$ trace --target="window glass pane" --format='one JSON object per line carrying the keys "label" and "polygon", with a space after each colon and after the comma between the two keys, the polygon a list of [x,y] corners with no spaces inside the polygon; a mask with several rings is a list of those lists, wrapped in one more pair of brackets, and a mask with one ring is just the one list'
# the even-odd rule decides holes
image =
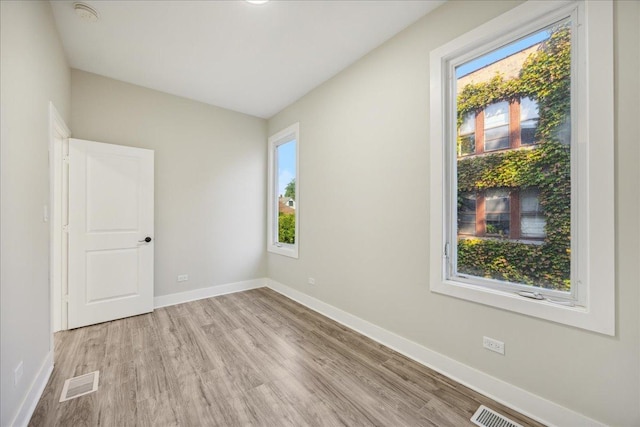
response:
{"label": "window glass pane", "polygon": [[521,237],[538,238],[544,238],[546,221],[543,214],[541,205],[539,201],[539,191],[529,189],[520,193]]}
{"label": "window glass pane", "polygon": [[475,153],[475,134],[470,134],[468,135],[461,136],[458,138],[458,142],[459,148],[458,146],[459,155],[467,155]]}
{"label": "window glass pane", "polygon": [[508,192],[501,190],[494,190],[492,191],[487,191],[485,197],[486,229],[486,233],[489,235],[498,235],[506,237],[509,237],[510,221],[510,198]]}
{"label": "window glass pane", "polygon": [[533,119],[521,122],[521,145],[530,145],[536,143],[535,137],[538,126],[538,119]]}
{"label": "window glass pane", "polygon": [[475,132],[475,128],[476,120],[475,113],[469,113],[465,115],[465,116],[459,130],[459,135],[463,135],[473,133]]}
{"label": "window glass pane", "polygon": [[466,155],[475,153],[475,131],[476,117],[475,113],[472,112],[465,115],[458,131],[458,151],[457,149],[459,155]]}
{"label": "window glass pane", "polygon": [[539,202],[538,191],[534,190],[527,190],[521,192],[520,197],[521,208],[521,212],[525,213],[526,212],[542,212],[541,206]]}
{"label": "window glass pane", "polygon": [[531,119],[536,119],[539,117],[538,110],[538,102],[528,97],[523,97],[520,101],[520,120],[525,121]]}
{"label": "window glass pane", "polygon": [[509,103],[505,101],[489,104],[484,111],[484,125],[486,129],[497,126],[508,125],[509,121]]}
{"label": "window glass pane", "polygon": [[497,127],[485,130],[485,138],[484,151],[491,151],[501,149],[509,148],[510,145],[509,140],[509,129],[508,125],[506,126]]}
{"label": "window glass pane", "polygon": [[[465,118],[456,139],[458,156],[451,194],[453,200],[458,200],[457,234],[464,235],[475,233],[476,223],[485,233],[474,238],[458,239],[454,271],[476,279],[482,286],[495,286],[484,282],[484,278],[498,279],[508,286],[514,284],[568,291],[570,287],[571,173],[570,155],[571,139],[570,113],[571,97],[571,34],[569,20],[564,20],[481,55],[455,68],[457,112]],[[460,138],[471,128],[466,116],[475,111],[484,111],[484,156],[464,156],[471,153],[471,143]],[[510,104],[505,100],[520,98],[519,126],[522,145],[532,145],[532,150],[510,149]],[[483,203],[471,213],[464,198],[459,196],[466,193],[484,194]],[[520,196],[518,204],[511,206],[511,194]],[[511,224],[512,218],[518,218],[519,224]],[[537,186],[544,190],[524,190]],[[544,211],[539,200],[545,200]],[[529,242],[527,238],[542,241]]]}
{"label": "window glass pane", "polygon": [[486,213],[486,231],[487,235],[497,235],[503,237],[508,237],[510,230],[510,214],[496,214]]}
{"label": "window glass pane", "polygon": [[476,196],[473,194],[462,194],[458,200],[458,234],[475,235],[476,231]]}
{"label": "window glass pane", "polygon": [[537,238],[541,238],[545,237],[545,225],[546,223],[543,214],[521,214],[521,233],[522,237]]}
{"label": "window glass pane", "polygon": [[487,192],[487,196],[485,198],[485,208],[486,212],[509,212],[510,208],[510,203],[509,196],[506,192],[498,191],[491,192]]}
{"label": "window glass pane", "polygon": [[278,205],[278,225],[277,242],[282,243],[295,244],[296,204],[296,184],[295,180],[296,174],[296,140],[281,144],[276,147],[276,158],[277,170],[276,185]]}
{"label": "window glass pane", "polygon": [[475,215],[473,216],[464,217],[458,221],[459,230],[458,228],[459,234],[466,235],[475,235],[476,231]]}
{"label": "window glass pane", "polygon": [[535,136],[539,121],[538,102],[528,97],[523,97],[520,101],[521,138],[521,145],[530,145],[535,143]]}

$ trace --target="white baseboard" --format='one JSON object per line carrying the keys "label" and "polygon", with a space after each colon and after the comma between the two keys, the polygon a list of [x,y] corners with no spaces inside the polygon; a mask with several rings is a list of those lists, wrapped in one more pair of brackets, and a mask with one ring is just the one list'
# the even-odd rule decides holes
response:
{"label": "white baseboard", "polygon": [[267,278],[266,282],[268,287],[388,347],[452,379],[539,422],[551,426],[604,426],[604,424],[501,380],[402,337],[342,310],[273,280]]}
{"label": "white baseboard", "polygon": [[260,278],[251,280],[226,284],[197,289],[183,292],[159,296],[154,297],[154,308],[159,308],[212,297],[232,293],[253,289],[266,286],[267,278]]}
{"label": "white baseboard", "polygon": [[26,397],[23,401],[17,414],[13,421],[10,425],[14,427],[27,427],[51,375],[53,370],[53,351],[51,350],[46,356],[35,379],[31,385]]}

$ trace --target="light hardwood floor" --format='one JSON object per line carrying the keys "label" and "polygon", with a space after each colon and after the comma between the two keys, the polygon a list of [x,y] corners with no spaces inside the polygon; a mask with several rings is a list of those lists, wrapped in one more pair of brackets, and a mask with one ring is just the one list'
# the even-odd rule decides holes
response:
{"label": "light hardwood floor", "polygon": [[[263,425],[268,426],[471,426],[469,419],[481,403],[526,426],[539,424],[267,288],[262,288],[158,309],[153,313],[58,333],[55,337],[55,368],[29,426],[215,426]],[[100,369],[100,384],[97,392],[58,404],[65,379]]]}

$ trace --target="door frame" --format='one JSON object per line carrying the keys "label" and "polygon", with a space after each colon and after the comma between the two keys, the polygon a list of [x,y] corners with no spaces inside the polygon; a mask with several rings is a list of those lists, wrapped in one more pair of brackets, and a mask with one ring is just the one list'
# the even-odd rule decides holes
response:
{"label": "door frame", "polygon": [[45,208],[45,221],[49,219],[49,253],[50,311],[51,336],[50,349],[54,349],[53,334],[58,331],[68,329],[67,322],[67,304],[65,295],[67,294],[67,271],[68,243],[67,236],[64,230],[68,216],[68,140],[72,133],[51,101],[49,107],[49,180],[49,206]]}

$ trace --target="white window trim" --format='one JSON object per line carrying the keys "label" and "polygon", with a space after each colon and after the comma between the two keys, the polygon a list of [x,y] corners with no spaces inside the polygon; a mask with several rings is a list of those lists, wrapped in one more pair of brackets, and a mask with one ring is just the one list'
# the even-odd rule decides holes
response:
{"label": "white window trim", "polygon": [[[267,217],[268,221],[267,226],[267,251],[270,252],[298,259],[299,248],[300,200],[299,157],[300,142],[299,135],[299,123],[295,123],[271,136],[268,140],[268,198]],[[295,181],[296,185],[295,244],[281,243],[277,242],[278,232],[278,207],[276,151],[277,147],[293,140],[296,140],[296,170]]]}
{"label": "white window trim", "polygon": [[[615,335],[614,149],[613,90],[613,6],[611,1],[529,1],[431,52],[430,57],[430,126],[430,173],[430,291],[609,335]],[[483,287],[448,278],[446,250],[447,236],[446,227],[451,211],[447,207],[445,186],[448,179],[445,173],[448,156],[445,141],[455,135],[455,120],[448,120],[456,109],[451,100],[455,99],[454,85],[451,80],[454,59],[457,65],[477,56],[479,47],[488,51],[498,48],[515,35],[523,36],[537,30],[541,18],[560,19],[573,13],[577,16],[577,44],[574,37],[576,73],[572,75],[575,91],[572,101],[572,111],[576,111],[580,123],[572,123],[572,133],[580,143],[572,146],[572,161],[588,165],[588,174],[572,168],[572,181],[581,183],[571,204],[578,207],[572,210],[572,250],[574,254],[572,261],[572,286],[577,288],[577,306],[564,306],[547,301],[526,298],[511,292]]]}

